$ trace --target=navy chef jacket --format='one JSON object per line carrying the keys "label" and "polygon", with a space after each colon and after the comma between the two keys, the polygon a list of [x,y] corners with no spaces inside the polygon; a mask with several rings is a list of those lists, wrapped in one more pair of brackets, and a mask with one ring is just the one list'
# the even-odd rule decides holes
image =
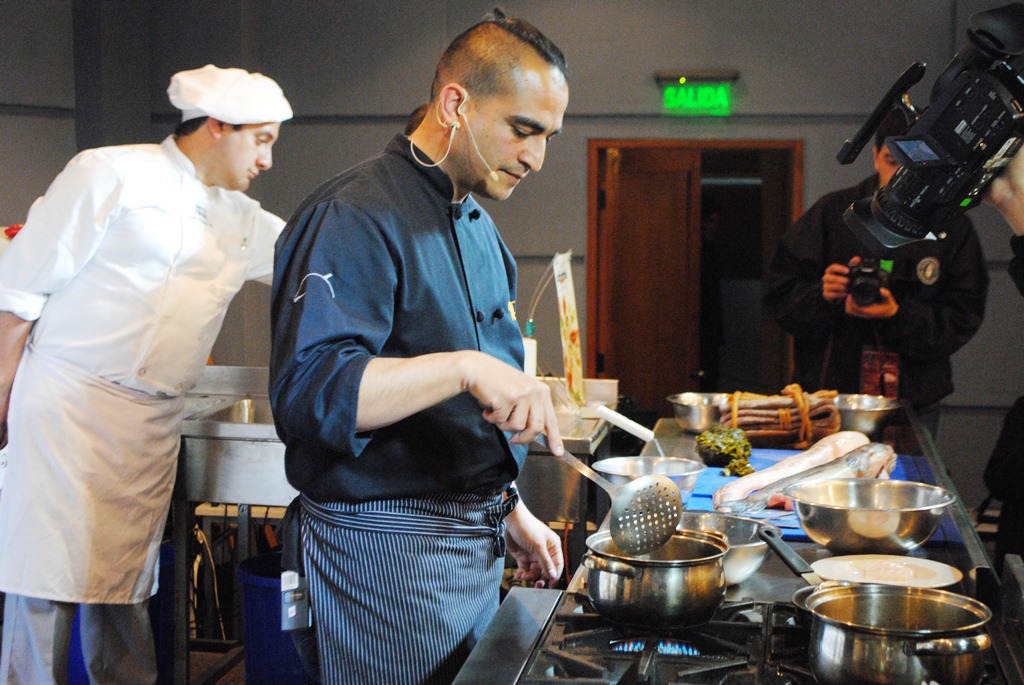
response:
{"label": "navy chef jacket", "polygon": [[343,172],[317,189],[299,206],[276,244],[272,307],[272,348],[270,368],[270,395],[277,431],[286,448],[286,475],[292,486],[317,501],[349,501],[425,497],[441,493],[500,492],[515,478],[526,456],[526,445],[510,445],[506,435],[482,418],[482,406],[467,392],[373,432],[356,433],[358,388],[367,363],[375,356],[404,358],[454,350],[480,350],[521,369],[523,364],[522,336],[514,316],[516,265],[490,217],[470,195],[462,204],[452,204],[453,184],[440,169],[425,167],[412,158],[408,139],[398,134],[381,154]]}

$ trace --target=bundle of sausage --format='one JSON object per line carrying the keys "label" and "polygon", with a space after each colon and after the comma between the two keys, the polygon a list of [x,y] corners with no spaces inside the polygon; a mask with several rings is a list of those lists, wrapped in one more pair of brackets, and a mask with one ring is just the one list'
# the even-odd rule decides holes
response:
{"label": "bundle of sausage", "polygon": [[793,448],[804,449],[824,437],[836,433],[840,427],[840,416],[834,402],[837,392],[833,390],[821,390],[809,394],[796,384],[790,384],[778,395],[764,395],[742,392],[731,393],[719,407],[720,421],[723,425],[743,429],[752,446],[770,448]]}

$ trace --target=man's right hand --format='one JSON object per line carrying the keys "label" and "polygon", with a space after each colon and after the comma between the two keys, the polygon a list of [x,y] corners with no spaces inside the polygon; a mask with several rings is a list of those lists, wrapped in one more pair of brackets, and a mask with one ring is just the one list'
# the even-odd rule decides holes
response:
{"label": "man's right hand", "polygon": [[844,301],[848,293],[847,289],[849,281],[849,268],[846,264],[834,263],[827,267],[822,278],[822,294],[824,299],[831,304],[837,304]]}
{"label": "man's right hand", "polygon": [[510,442],[517,444],[528,444],[542,433],[546,435],[548,446],[554,456],[562,456],[563,446],[550,389],[545,383],[500,360],[482,353],[474,353],[466,359],[466,380],[465,389],[473,395],[484,408],[483,417],[503,431],[515,433]]}
{"label": "man's right hand", "polygon": [[462,351],[435,353],[407,358],[374,357],[368,362],[360,384],[357,421],[357,431],[371,431],[394,423],[463,392],[469,392],[483,408],[483,417],[503,431],[515,433],[510,442],[517,444],[527,444],[544,433],[551,453],[561,457],[563,446],[549,386],[507,363],[477,350]]}

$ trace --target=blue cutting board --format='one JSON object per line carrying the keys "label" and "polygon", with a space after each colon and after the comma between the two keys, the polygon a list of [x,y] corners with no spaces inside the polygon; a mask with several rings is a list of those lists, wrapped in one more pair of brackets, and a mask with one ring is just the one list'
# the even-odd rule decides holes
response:
{"label": "blue cutting board", "polygon": [[[686,507],[687,511],[713,511],[712,496],[714,492],[727,483],[737,479],[737,476],[723,476],[721,467],[709,467],[699,475],[694,490]],[[797,454],[799,450],[785,450],[754,448],[750,458],[750,464],[758,471],[773,465],[785,457]],[[784,540],[809,541],[808,537],[800,525],[794,512],[779,518],[771,518],[770,522],[780,528]],[[917,480],[907,475],[907,457],[898,456],[896,466],[889,478],[895,480]],[[782,513],[781,509],[770,509],[751,518],[770,517]]]}

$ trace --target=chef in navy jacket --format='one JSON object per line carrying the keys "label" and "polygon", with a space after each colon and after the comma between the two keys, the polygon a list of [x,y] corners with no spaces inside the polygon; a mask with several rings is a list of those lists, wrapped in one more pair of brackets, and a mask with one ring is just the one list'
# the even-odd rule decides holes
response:
{"label": "chef in navy jacket", "polygon": [[397,135],[379,155],[349,169],[314,191],[297,209],[277,244],[272,304],[271,400],[278,432],[286,446],[287,477],[301,493],[303,558],[309,584],[324,683],[449,683],[495,611],[506,550],[516,559],[520,578],[550,584],[564,567],[558,537],[528,511],[513,487],[531,441],[543,431],[556,455],[563,450],[548,386],[522,373],[523,345],[516,318],[516,266],[492,221],[473,195],[504,201],[527,175],[541,169],[549,138],[560,130],[568,98],[564,56],[536,27],[495,13],[452,42],[438,66],[427,114],[409,137]]}

